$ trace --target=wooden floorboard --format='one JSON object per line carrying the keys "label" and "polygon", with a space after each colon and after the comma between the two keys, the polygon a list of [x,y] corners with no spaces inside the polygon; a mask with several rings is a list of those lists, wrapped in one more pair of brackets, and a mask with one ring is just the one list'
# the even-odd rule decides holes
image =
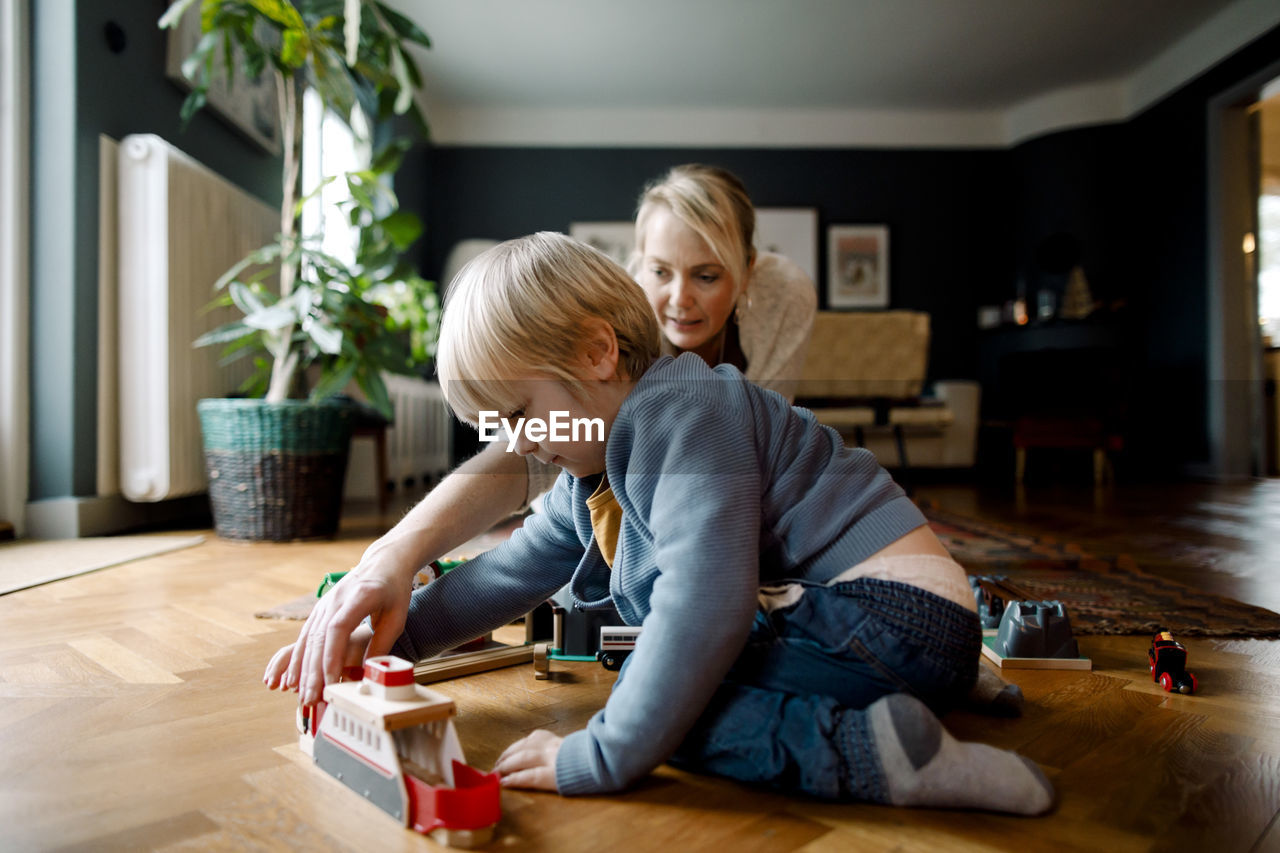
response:
{"label": "wooden floorboard", "polygon": [[[210,538],[196,547],[0,597],[0,850],[429,850],[434,843],[397,825],[311,765],[296,746],[293,697],[264,690],[259,677],[271,652],[295,636],[299,623],[256,619],[253,614],[314,589],[323,573],[348,568],[391,519],[355,512],[337,542],[247,545]],[[662,767],[635,789],[617,796],[567,799],[543,793],[504,791],[502,820],[488,849],[675,851],[1021,851],[1280,850],[1280,643],[1271,640],[1183,638],[1202,689],[1196,696],[1170,696],[1149,680],[1145,656],[1148,637],[1079,637],[1081,652],[1094,660],[1093,672],[1009,671],[1028,699],[1024,717],[1008,720],[955,711],[943,720],[955,736],[1019,750],[1042,765],[1059,790],[1059,808],[1047,818],[1025,819],[985,813],[816,802]],[[1111,491],[920,486],[916,494],[949,508],[1099,553],[1130,553],[1143,569],[1275,610],[1280,606],[1280,483],[1267,481],[1237,486],[1119,487]],[[457,727],[471,763],[487,769],[510,741],[537,727],[573,732],[604,704],[615,676],[592,663],[553,662],[551,680],[539,681],[527,664],[438,683],[458,704]]]}

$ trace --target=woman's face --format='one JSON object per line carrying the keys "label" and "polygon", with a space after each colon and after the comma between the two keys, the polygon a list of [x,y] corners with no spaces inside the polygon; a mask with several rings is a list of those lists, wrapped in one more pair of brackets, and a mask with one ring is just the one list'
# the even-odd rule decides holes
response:
{"label": "woman's face", "polygon": [[665,337],[678,350],[695,352],[712,365],[718,363],[725,324],[734,308],[737,295],[736,285],[727,267],[721,263],[703,238],[677,218],[664,206],[657,206],[647,221],[643,235],[643,252],[638,279],[645,290]]}

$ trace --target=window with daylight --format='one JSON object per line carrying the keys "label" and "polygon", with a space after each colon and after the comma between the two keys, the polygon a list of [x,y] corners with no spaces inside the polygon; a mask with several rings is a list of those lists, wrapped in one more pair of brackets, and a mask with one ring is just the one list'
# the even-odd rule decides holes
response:
{"label": "window with daylight", "polygon": [[1259,103],[1255,104],[1258,134],[1259,172],[1259,190],[1257,216],[1257,235],[1247,235],[1244,249],[1246,253],[1252,252],[1257,276],[1258,299],[1257,316],[1264,345],[1280,347],[1280,77],[1263,87]]}
{"label": "window with daylight", "polygon": [[372,155],[367,140],[370,135],[358,109],[352,121],[357,125],[355,133],[337,115],[325,109],[318,94],[309,89],[304,97],[303,130],[302,180],[304,203],[302,214],[302,233],[305,239],[319,238],[323,252],[349,265],[354,261],[359,235],[349,220],[343,204],[351,198],[347,183],[340,178],[332,180],[317,192],[324,176],[337,176],[368,167]]}
{"label": "window with daylight", "polygon": [[1259,196],[1259,238],[1257,242],[1258,276],[1258,315],[1264,341],[1273,346],[1280,346],[1280,193],[1274,194],[1265,192]]}

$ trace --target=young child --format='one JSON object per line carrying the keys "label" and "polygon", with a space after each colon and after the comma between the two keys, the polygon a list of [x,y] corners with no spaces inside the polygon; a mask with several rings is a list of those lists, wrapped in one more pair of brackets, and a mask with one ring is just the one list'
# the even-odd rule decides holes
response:
{"label": "young child", "polygon": [[[1051,809],[1054,791],[1037,766],[1014,753],[952,739],[933,714],[963,700],[977,678],[980,630],[969,585],[916,508],[867,450],[846,448],[840,436],[776,393],[749,384],[733,366],[709,367],[699,356],[659,357],[659,330],[642,288],[605,256],[560,234],[542,233],[496,246],[469,263],[449,287],[437,356],[438,372],[450,407],[473,426],[507,419],[513,449],[564,469],[543,507],[504,543],[416,592],[395,654],[417,661],[509,622],[568,584],[580,609],[614,605],[627,623],[644,627],[602,712],[564,739],[540,730],[508,747],[495,766],[505,785],[584,794],[619,791],[667,760],[678,766],[827,798],[909,805],[981,808],[1030,815]],[[271,660],[265,681],[276,687],[289,655],[286,647]]]}

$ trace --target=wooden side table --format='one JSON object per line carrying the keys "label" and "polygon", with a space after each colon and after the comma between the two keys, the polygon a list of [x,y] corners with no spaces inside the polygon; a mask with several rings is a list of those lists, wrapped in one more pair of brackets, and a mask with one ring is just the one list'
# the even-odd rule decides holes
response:
{"label": "wooden side table", "polygon": [[1013,435],[1015,454],[1015,479],[1018,484],[1024,483],[1027,450],[1031,448],[1084,449],[1092,451],[1094,485],[1099,486],[1113,479],[1113,468],[1110,455],[1123,449],[1123,440],[1120,435],[1106,430],[1101,420],[1094,418],[1078,417],[1024,416],[1015,421]]}

